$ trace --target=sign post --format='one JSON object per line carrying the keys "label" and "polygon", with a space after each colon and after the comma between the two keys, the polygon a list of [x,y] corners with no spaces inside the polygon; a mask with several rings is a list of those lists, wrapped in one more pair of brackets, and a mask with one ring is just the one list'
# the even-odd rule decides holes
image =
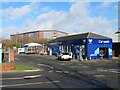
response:
{"label": "sign post", "polygon": [[2,63],[2,43],[0,43],[0,63]]}
{"label": "sign post", "polygon": [[9,62],[13,62],[14,60],[14,51],[12,49],[11,51],[9,47]]}

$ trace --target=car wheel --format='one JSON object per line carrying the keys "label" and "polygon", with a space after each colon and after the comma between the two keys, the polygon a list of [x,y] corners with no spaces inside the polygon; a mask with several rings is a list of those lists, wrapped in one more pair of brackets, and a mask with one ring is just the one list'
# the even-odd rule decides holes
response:
{"label": "car wheel", "polygon": [[71,61],[70,57],[68,60]]}

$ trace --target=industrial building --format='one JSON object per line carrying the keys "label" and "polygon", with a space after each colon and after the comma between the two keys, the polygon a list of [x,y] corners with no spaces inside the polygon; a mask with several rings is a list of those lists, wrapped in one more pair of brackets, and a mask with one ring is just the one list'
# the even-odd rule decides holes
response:
{"label": "industrial building", "polygon": [[89,59],[87,60],[94,59],[98,59],[102,57],[105,58],[112,59],[112,39],[105,36],[100,35],[95,33],[87,32],[89,33],[85,33],[74,35],[66,36],[58,38],[55,39],[48,42],[47,45],[48,53],[50,49],[51,50],[53,55],[56,55],[63,52],[72,52],[74,60],[75,59]]}
{"label": "industrial building", "polygon": [[116,31],[118,32],[108,35],[108,36],[112,38],[113,42],[112,41],[112,45],[113,49],[112,47],[113,51],[113,55],[114,57],[118,57],[119,56],[120,58],[120,31]]}
{"label": "industrial building", "polygon": [[39,31],[34,31],[22,33],[18,33],[16,34],[10,35],[10,40],[14,41],[14,43],[18,43],[22,45],[26,44],[27,43],[33,43],[33,42],[37,43],[44,44],[48,41],[59,37],[66,36],[69,34],[67,33],[55,30],[37,30]]}

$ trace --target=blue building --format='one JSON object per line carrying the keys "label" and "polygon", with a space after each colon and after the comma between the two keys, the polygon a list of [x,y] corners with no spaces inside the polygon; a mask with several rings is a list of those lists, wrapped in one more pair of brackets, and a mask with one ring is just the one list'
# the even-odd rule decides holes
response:
{"label": "blue building", "polygon": [[73,54],[73,58],[78,59],[82,58],[83,59],[87,58],[88,60],[93,59],[99,59],[103,54],[103,58],[106,58],[111,59],[112,57],[112,39],[105,36],[104,36],[97,34],[89,32],[88,33],[84,33],[80,34],[67,36],[58,38],[48,42],[47,45],[48,50],[51,49],[53,55],[57,55],[58,53],[65,52],[72,52]]}

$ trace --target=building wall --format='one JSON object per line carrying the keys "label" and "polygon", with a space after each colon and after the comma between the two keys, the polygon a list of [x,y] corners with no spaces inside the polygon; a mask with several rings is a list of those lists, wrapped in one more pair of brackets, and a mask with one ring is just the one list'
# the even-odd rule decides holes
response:
{"label": "building wall", "polygon": [[113,39],[113,43],[116,42],[120,42],[120,34],[109,34],[111,35],[106,35],[109,37]]}
{"label": "building wall", "polygon": [[45,43],[50,40],[54,39],[54,35],[55,36],[57,37],[55,38],[63,36],[68,35],[68,34],[61,32],[53,30],[54,31],[50,30],[52,31],[38,31],[32,32],[24,33],[13,35],[10,36],[11,40],[18,42],[21,42],[23,44],[31,42],[44,43]]}
{"label": "building wall", "polygon": [[108,56],[107,58],[111,59],[112,57],[112,39],[101,39],[97,38],[99,39],[89,38],[87,39],[85,38],[81,39],[76,39],[64,41],[50,42],[48,44],[48,48],[51,48],[53,50],[53,54],[56,54],[60,52],[60,48],[62,47],[62,51],[65,52],[67,52],[67,48],[69,49],[70,46],[71,48],[71,50],[69,50],[73,53],[73,57],[76,59],[80,59],[81,55],[83,58],[92,59],[97,59],[101,58],[97,55],[101,54],[99,52],[100,47],[101,48],[107,48],[108,52]]}
{"label": "building wall", "polygon": [[108,58],[111,59],[112,57],[112,39],[100,39],[88,38],[87,41],[87,58],[90,59],[98,59],[99,57],[98,56],[100,53],[100,48],[108,48]]}

